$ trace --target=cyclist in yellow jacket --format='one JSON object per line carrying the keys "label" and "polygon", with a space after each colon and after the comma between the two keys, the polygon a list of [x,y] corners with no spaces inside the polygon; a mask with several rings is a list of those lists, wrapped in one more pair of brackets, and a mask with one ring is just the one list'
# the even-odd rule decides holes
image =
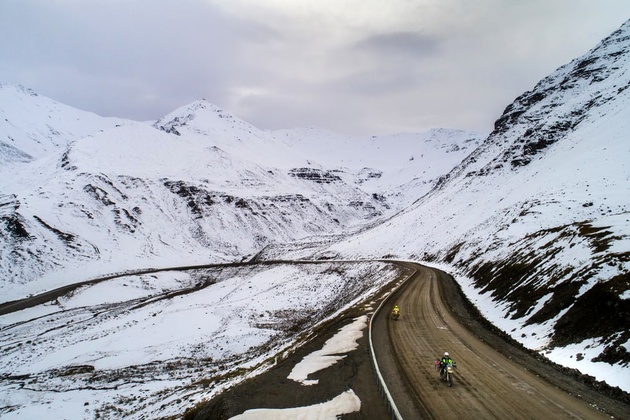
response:
{"label": "cyclist in yellow jacket", "polygon": [[395,305],[392,311],[392,315],[394,319],[398,319],[398,318],[400,314],[400,309],[398,305]]}

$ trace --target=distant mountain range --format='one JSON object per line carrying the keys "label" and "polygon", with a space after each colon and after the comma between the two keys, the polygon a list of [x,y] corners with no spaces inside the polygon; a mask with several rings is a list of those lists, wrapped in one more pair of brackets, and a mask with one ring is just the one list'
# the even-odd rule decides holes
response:
{"label": "distant mountain range", "polygon": [[419,134],[372,138],[350,138],[312,128],[269,132],[259,130],[202,99],[181,108],[152,124],[101,117],[59,104],[22,87],[0,86],[1,117],[0,122],[0,274],[3,299],[9,300],[50,287],[101,274],[142,267],[241,260],[272,244],[286,243],[312,236],[342,235],[392,214],[428,191],[436,181],[481,143],[481,135],[457,130],[437,130]]}

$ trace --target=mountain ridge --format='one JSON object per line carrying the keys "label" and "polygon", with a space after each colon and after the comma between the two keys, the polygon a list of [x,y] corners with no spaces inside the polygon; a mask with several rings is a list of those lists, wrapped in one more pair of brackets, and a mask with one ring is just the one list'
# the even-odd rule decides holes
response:
{"label": "mountain ridge", "polygon": [[[270,243],[284,243],[315,235],[335,235],[396,211],[392,206],[397,194],[415,194],[413,188],[401,193],[397,182],[405,182],[410,173],[397,177],[388,184],[372,187],[391,168],[367,170],[358,166],[343,167],[329,166],[309,157],[306,151],[271,132],[261,131],[204,100],[181,107],[154,124],[113,119],[96,120],[85,136],[71,135],[60,129],[59,141],[42,156],[0,166],[0,240],[0,276],[11,280],[1,286],[6,300],[87,276],[96,276],[151,265],[169,265],[232,260],[256,253]],[[68,126],[85,114],[30,92],[28,107],[40,109],[41,116],[49,106],[51,114],[68,115],[61,126]],[[37,131],[24,138],[23,144],[51,142],[46,132]],[[429,189],[431,176],[414,181]],[[454,162],[462,158],[464,151],[447,155]],[[13,123],[8,114],[4,121]],[[457,142],[457,132],[451,142]]]}

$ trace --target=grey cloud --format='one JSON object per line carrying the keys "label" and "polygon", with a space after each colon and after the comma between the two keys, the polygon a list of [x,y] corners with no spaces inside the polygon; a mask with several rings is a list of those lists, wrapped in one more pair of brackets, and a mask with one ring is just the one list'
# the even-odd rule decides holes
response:
{"label": "grey cloud", "polygon": [[157,1],[153,0],[6,0],[0,7],[0,83],[22,84],[66,104],[101,114],[144,120],[157,118],[202,96],[263,129],[315,125],[350,133],[380,134],[396,131],[419,131],[438,126],[486,130],[513,99],[562,64],[584,52],[623,23],[623,13],[630,15],[630,3],[625,0],[601,0],[604,5],[570,0],[519,2],[517,7],[511,0],[448,0],[415,4],[401,17],[403,2],[377,2],[386,20],[376,13],[348,23],[351,13],[344,14],[344,19],[325,19],[323,14],[337,3],[329,2],[313,20],[305,16],[292,20],[288,11],[295,3],[274,3],[281,13],[262,2],[242,0],[233,9],[220,0]]}
{"label": "grey cloud", "polygon": [[342,68],[339,75],[330,78],[323,83],[322,89],[357,95],[363,97],[374,95],[390,95],[403,91],[411,91],[431,82],[433,78],[430,69],[436,61],[441,42],[436,37],[410,32],[396,32],[374,35],[370,36],[348,47],[334,52],[334,60]]}
{"label": "grey cloud", "polygon": [[63,8],[59,2],[26,0],[10,3],[13,7],[5,9],[0,20],[0,54],[3,58],[0,68],[0,76],[4,82],[25,84],[48,96],[71,105],[97,112],[104,115],[116,115],[139,119],[156,118],[178,106],[204,96],[220,99],[226,96],[226,85],[245,68],[240,50],[246,42],[262,42],[273,35],[262,26],[227,16],[217,6],[195,1],[171,2],[138,1],[130,2],[70,2],[72,7]]}
{"label": "grey cloud", "polygon": [[385,33],[373,35],[357,43],[356,46],[359,50],[363,50],[373,54],[390,56],[393,55],[399,56],[420,57],[429,54],[435,53],[439,49],[440,41],[436,37],[413,32],[396,32],[392,33]]}

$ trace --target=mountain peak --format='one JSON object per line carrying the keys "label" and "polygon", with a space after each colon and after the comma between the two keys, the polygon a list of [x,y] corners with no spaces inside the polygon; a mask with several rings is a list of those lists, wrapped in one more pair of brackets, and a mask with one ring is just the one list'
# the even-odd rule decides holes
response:
{"label": "mountain peak", "polygon": [[106,118],[59,103],[32,90],[21,85],[0,84],[0,100],[2,115],[0,119],[0,163],[27,162],[41,157],[64,148],[71,142],[106,128],[112,127],[124,121],[117,118]]}
{"label": "mountain peak", "polygon": [[35,97],[39,95],[31,89],[20,85],[14,85],[10,84],[0,83],[0,94],[14,94]]}
{"label": "mountain peak", "polygon": [[630,20],[584,55],[559,68],[549,76],[543,79],[531,90],[524,93],[508,106],[500,118],[496,120],[494,130],[480,148],[464,162],[470,175],[486,175],[491,172],[503,168],[515,169],[527,165],[544,154],[551,146],[565,138],[588,120],[596,120],[601,116],[619,109],[626,108],[630,105],[630,74],[628,70],[630,59]]}
{"label": "mountain peak", "polygon": [[254,127],[230,114],[214,104],[204,99],[200,99],[178,108],[154,123],[154,127],[171,134],[180,135],[182,130],[187,130],[210,134],[240,126],[249,131],[256,130]]}

